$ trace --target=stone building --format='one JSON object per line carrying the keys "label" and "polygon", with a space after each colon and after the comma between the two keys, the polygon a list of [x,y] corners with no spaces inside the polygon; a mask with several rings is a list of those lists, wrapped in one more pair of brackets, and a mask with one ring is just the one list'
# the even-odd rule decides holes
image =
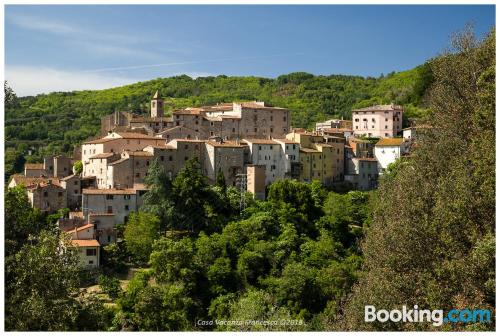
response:
{"label": "stone building", "polygon": [[379,172],[377,159],[373,158],[353,158],[347,161],[347,169],[345,177],[345,180],[352,183],[355,188],[361,190],[369,190],[373,189],[377,187]]}
{"label": "stone building", "polygon": [[169,140],[180,138],[178,129],[166,133],[169,129],[180,126],[184,127],[191,139],[208,139],[212,137],[220,137],[226,140],[232,139],[282,137],[290,130],[290,113],[288,109],[267,106],[262,102],[225,103],[211,106],[191,107],[172,111],[172,117],[165,116],[164,107],[164,102],[157,90],[151,101],[151,111],[149,116],[142,116],[128,112],[116,112],[101,119],[101,131],[103,135],[126,127],[130,131],[141,128],[145,130],[149,135],[157,134]]}
{"label": "stone building", "polygon": [[251,165],[247,165],[247,191],[253,194],[255,199],[263,200],[265,199],[266,183],[266,165],[255,165],[249,164]]}
{"label": "stone building", "polygon": [[364,108],[352,110],[353,128],[354,134],[357,136],[363,136],[384,138],[395,137],[402,131],[403,113],[403,107],[401,106],[390,104],[392,105],[380,105]]}
{"label": "stone building", "polygon": [[322,122],[320,122],[316,123],[315,128],[316,132],[320,132],[324,130],[341,129],[352,129],[352,121],[350,120],[336,119],[333,119]]}
{"label": "stone building", "polygon": [[81,189],[81,177],[74,174],[66,177],[61,178],[59,182],[62,188],[66,190],[67,201],[67,205],[70,210],[78,209],[81,208],[81,196],[82,198]]}
{"label": "stone building", "polygon": [[119,189],[83,189],[82,205],[83,216],[87,223],[90,221],[90,216],[99,217],[103,217],[103,215],[112,215],[114,225],[126,223],[130,212],[136,212],[142,204],[142,196],[147,190],[142,186],[136,186],[135,188]]}
{"label": "stone building", "polygon": [[244,170],[244,152],[246,147],[238,143],[229,141],[221,141],[206,141],[205,145],[206,155],[203,168],[204,174],[211,183],[215,183],[217,174],[218,174],[219,170],[224,174],[226,185],[236,186],[238,178],[237,174],[242,174]]}
{"label": "stone building", "polygon": [[47,176],[48,173],[46,171],[44,167],[43,163],[26,163],[24,167],[24,176],[29,177],[34,177]]}
{"label": "stone building", "polygon": [[51,180],[47,180],[46,182],[42,182],[34,184],[27,186],[27,193],[29,201],[32,207],[40,209],[43,212],[52,213],[62,208],[67,208],[67,199],[66,190],[59,185],[59,183]]}

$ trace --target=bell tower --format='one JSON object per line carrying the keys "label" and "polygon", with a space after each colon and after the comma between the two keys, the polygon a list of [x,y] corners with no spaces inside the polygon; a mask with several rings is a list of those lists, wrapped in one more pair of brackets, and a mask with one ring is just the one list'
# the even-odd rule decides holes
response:
{"label": "bell tower", "polygon": [[164,115],[164,104],[163,100],[160,96],[159,91],[157,90],[154,95],[151,101],[151,117],[163,117]]}

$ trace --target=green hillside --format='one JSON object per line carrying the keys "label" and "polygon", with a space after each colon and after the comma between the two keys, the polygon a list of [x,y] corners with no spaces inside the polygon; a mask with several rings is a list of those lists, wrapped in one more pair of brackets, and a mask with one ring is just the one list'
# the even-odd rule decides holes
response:
{"label": "green hillside", "polygon": [[[378,78],[340,75],[318,76],[306,73],[292,73],[273,79],[257,77],[230,77],[226,76],[191,78],[185,75],[167,78],[161,78],[106,90],[61,92],[18,98],[6,104],[5,128],[6,144],[6,176],[20,170],[25,161],[38,161],[44,155],[51,153],[72,152],[73,148],[87,138],[95,135],[99,132],[100,118],[116,110],[127,110],[145,114],[149,112],[149,103],[152,93],[158,89],[167,102],[170,108],[204,105],[242,100],[259,100],[271,105],[289,108],[292,112],[292,126],[297,127],[312,127],[315,122],[336,117],[350,118],[350,112],[353,107],[362,107],[380,103],[393,103],[404,104],[407,110],[406,117],[418,116],[426,111],[422,109],[424,93],[431,81],[430,67],[426,64],[407,71],[382,76]],[[32,153],[28,155],[30,148]]]}

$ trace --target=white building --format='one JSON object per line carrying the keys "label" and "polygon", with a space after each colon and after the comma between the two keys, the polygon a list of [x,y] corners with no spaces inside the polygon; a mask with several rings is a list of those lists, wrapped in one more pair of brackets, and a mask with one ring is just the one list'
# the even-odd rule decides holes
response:
{"label": "white building", "polygon": [[284,172],[286,177],[299,178],[300,174],[300,160],[299,156],[300,150],[300,144],[297,142],[284,138],[286,139],[274,139],[281,147],[281,151],[284,156],[285,160],[281,160],[282,168],[281,168]]}
{"label": "white building", "polygon": [[375,146],[374,154],[378,162],[378,168],[380,174],[384,172],[388,165],[394,162],[402,156],[406,151],[406,146],[404,138],[386,138],[378,141]]}
{"label": "white building", "polygon": [[77,248],[80,260],[80,264],[84,267],[89,268],[94,268],[99,267],[100,251],[100,246],[99,242],[95,238],[95,232],[93,224],[87,224],[67,231],[65,232],[71,236],[71,243],[72,247]]}
{"label": "white building", "polygon": [[137,212],[142,202],[142,196],[147,190],[142,186],[136,186],[135,188],[121,189],[83,189],[82,207],[84,219],[88,222],[90,214],[94,217],[113,216],[113,220],[114,224],[125,224],[131,212]]}
{"label": "white building", "polygon": [[266,177],[265,182],[266,185],[270,184],[276,180],[285,178],[286,174],[287,158],[282,150],[282,144],[274,140],[262,139],[243,139],[243,142],[248,143],[250,154],[250,160],[253,165],[260,165],[265,166],[265,173]]}

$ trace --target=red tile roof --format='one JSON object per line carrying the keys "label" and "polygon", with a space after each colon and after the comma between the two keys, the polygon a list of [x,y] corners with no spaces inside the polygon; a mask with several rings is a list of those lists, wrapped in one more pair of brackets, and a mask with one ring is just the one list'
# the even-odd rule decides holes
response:
{"label": "red tile roof", "polygon": [[32,170],[32,169],[35,170],[44,169],[44,164],[42,163],[26,163],[25,165],[25,169]]}
{"label": "red tile roof", "polygon": [[98,241],[94,239],[89,239],[91,240],[71,240],[71,244],[78,247],[100,247],[100,245]]}

